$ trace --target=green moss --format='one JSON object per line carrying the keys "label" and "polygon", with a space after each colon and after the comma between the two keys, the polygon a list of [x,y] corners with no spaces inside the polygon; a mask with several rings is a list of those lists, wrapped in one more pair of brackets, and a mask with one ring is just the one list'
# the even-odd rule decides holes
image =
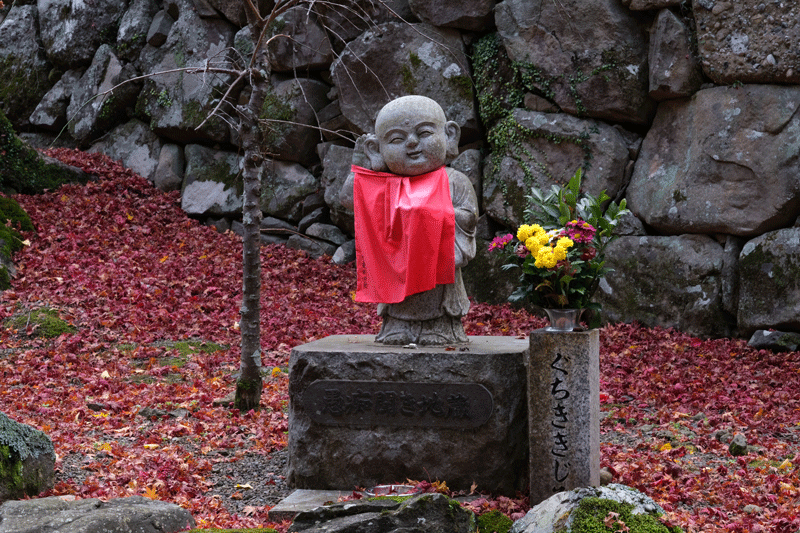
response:
{"label": "green moss", "polygon": [[409,60],[413,68],[417,69],[418,68],[422,65],[422,61],[416,53],[412,52],[409,55]]}
{"label": "green moss", "polygon": [[180,68],[184,68],[187,66],[186,59],[186,55],[182,45],[180,43],[173,48],[173,58],[177,67]]}
{"label": "green moss", "polygon": [[800,279],[800,264],[790,256],[785,257],[786,262],[778,260],[776,256],[767,251],[772,248],[777,237],[774,233],[765,237],[747,254],[741,257],[738,265],[742,276],[750,276],[755,278],[764,277],[763,267],[768,264],[771,271],[768,281],[765,285],[766,290],[760,294],[760,299],[764,300],[757,305],[767,307],[773,303],[768,300],[788,289],[796,288]]}
{"label": "green moss", "polygon": [[449,78],[450,83],[452,83],[457,89],[461,97],[472,101],[473,95],[473,84],[472,80],[469,76],[465,76],[456,76]]}
{"label": "green moss", "polygon": [[98,116],[104,121],[110,121],[119,113],[119,109],[115,101],[116,100],[115,96],[112,92],[103,100],[100,112]]}
{"label": "green moss", "polygon": [[402,85],[404,89],[407,93],[412,94],[415,92],[415,78],[411,68],[408,64],[402,65],[401,71]]}
{"label": "green moss", "polygon": [[0,291],[6,290],[6,289],[10,288],[10,274],[5,266],[0,265]]}
{"label": "green moss", "polygon": [[115,50],[118,56],[124,56],[136,49],[140,49],[144,44],[146,37],[146,33],[137,33],[125,42],[117,42],[115,46]]}
{"label": "green moss", "polygon": [[22,473],[22,463],[17,453],[7,445],[0,444],[0,479],[4,484],[8,486],[9,492],[20,492],[23,486]]}
{"label": "green moss", "polygon": [[199,340],[189,340],[187,341],[183,341],[175,342],[173,347],[178,350],[182,356],[188,356],[200,353],[212,353],[223,350],[225,350],[229,347],[211,342]]}
{"label": "green moss", "polygon": [[288,101],[280,97],[271,90],[266,93],[259,116],[259,126],[265,146],[272,147],[280,145],[283,141],[290,127],[286,122],[294,120],[296,113]]}
{"label": "green moss", "polygon": [[24,495],[35,496],[41,489],[39,477],[40,473],[35,469],[27,475],[24,471],[22,461],[32,457],[47,455],[56,458],[52,442],[43,432],[26,425],[19,425],[0,411],[0,481],[14,499]]}
{"label": "green moss", "polygon": [[21,141],[14,132],[11,123],[4,114],[0,111],[0,167],[0,191],[10,193],[37,194],[47,190],[55,189],[64,183],[75,181],[76,174],[55,165],[45,163],[34,149]]}
{"label": "green moss", "polygon": [[[22,249],[22,237],[18,231],[33,231],[34,229],[31,221],[29,217],[14,199],[3,196],[0,196],[0,258],[6,262],[10,262],[14,253]],[[0,290],[4,290],[10,288],[10,276],[6,267],[0,265]]]}
{"label": "green moss", "polygon": [[512,520],[498,510],[494,510],[490,512],[479,516],[477,520],[478,532],[481,533],[507,533],[513,524]]}
{"label": "green moss", "polygon": [[396,502],[401,503],[412,497],[414,495],[386,495],[382,496],[377,496],[368,498],[367,501],[373,501],[388,500]]}
{"label": "green moss", "polygon": [[28,60],[21,60],[12,54],[0,58],[0,77],[3,81],[0,86],[0,111],[17,121],[25,119],[30,115],[52,85],[47,75]]}
{"label": "green moss", "polygon": [[34,227],[30,218],[26,212],[21,207],[17,201],[11,198],[4,196],[0,196],[0,225],[11,228],[15,230],[26,231],[34,231]]}
{"label": "green moss", "polygon": [[508,115],[511,109],[522,105],[524,94],[515,82],[513,74],[501,69],[501,63],[506,64],[508,60],[502,48],[499,36],[495,33],[486,36],[477,41],[473,46],[471,57],[481,120],[486,127],[490,127],[498,120]]}
{"label": "green moss", "polygon": [[[525,142],[536,139],[541,139],[556,145],[567,142],[579,146],[584,151],[584,160],[581,167],[585,172],[589,167],[592,157],[591,147],[588,142],[589,132],[585,131],[575,136],[545,134],[525,127],[518,123],[510,113],[488,131],[487,139],[494,155],[492,163],[485,179],[494,180],[499,172],[503,156],[510,157],[516,161],[523,174],[523,180],[526,189],[530,189],[535,183],[535,172],[552,181],[557,181],[557,177],[552,175],[546,163],[546,157],[543,151],[526,147]],[[503,182],[500,187],[505,198],[514,191],[507,191],[507,184]]]}
{"label": "green moss", "polygon": [[623,522],[630,533],[681,533],[681,529],[677,527],[668,527],[654,516],[649,514],[639,514],[634,516],[631,512],[634,506],[600,498],[584,498],[580,503],[578,507],[573,513],[573,520],[570,533],[607,533],[615,530],[608,527],[603,523],[612,512],[618,515],[617,520]]}
{"label": "green moss", "polygon": [[66,333],[74,333],[76,328],[64,320],[60,318],[56,310],[49,308],[41,308],[17,315],[5,321],[5,326],[24,332],[31,328],[32,331],[31,336],[50,338],[54,338]]}
{"label": "green moss", "polygon": [[158,97],[156,100],[157,104],[163,107],[171,107],[173,102],[171,97],[168,92],[166,88],[159,93],[158,92]]}

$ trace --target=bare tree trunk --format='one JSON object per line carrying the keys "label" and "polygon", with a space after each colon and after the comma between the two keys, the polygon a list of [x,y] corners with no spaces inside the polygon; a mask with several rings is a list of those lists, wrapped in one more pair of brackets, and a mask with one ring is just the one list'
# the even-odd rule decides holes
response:
{"label": "bare tree trunk", "polygon": [[250,101],[247,109],[242,110],[242,139],[244,151],[244,162],[243,177],[244,187],[243,210],[243,291],[240,326],[241,336],[241,350],[240,373],[237,381],[234,406],[241,411],[246,411],[259,408],[262,386],[261,368],[260,321],[261,264],[260,257],[260,224],[262,215],[260,207],[261,186],[260,167],[262,160],[259,147],[259,137],[258,112],[263,104],[266,80],[260,80],[253,85]]}
{"label": "bare tree trunk", "polygon": [[234,407],[242,411],[259,408],[262,389],[260,331],[260,295],[261,291],[260,224],[262,215],[260,207],[261,187],[260,170],[263,159],[261,152],[262,126],[259,121],[269,82],[269,74],[259,69],[257,63],[263,68],[268,68],[268,62],[264,56],[267,30],[276,17],[301,1],[289,0],[273,8],[268,17],[262,15],[253,0],[245,0],[252,34],[256,39],[254,51],[247,69],[252,92],[247,106],[238,108],[241,122],[241,136],[244,155],[243,181],[244,187],[243,210],[243,292],[240,323],[241,339],[241,355],[239,376],[237,380]]}

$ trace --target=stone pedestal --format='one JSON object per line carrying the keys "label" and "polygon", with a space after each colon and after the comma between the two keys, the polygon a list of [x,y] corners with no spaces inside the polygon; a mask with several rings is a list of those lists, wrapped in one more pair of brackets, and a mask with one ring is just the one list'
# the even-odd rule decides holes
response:
{"label": "stone pedestal", "polygon": [[296,488],[353,490],[358,487],[369,488],[378,484],[401,483],[408,479],[446,482],[452,490],[469,490],[474,482],[479,490],[512,496],[526,487],[528,480],[528,441],[525,360],[529,345],[528,340],[509,337],[470,337],[470,344],[447,347],[423,347],[408,349],[375,343],[372,335],[332,336],[293,348],[290,358],[288,464],[288,484]]}
{"label": "stone pedestal", "polygon": [[528,404],[530,435],[530,505],[534,506],[556,493],[581,487],[600,485],[599,402],[599,330],[576,332],[550,332],[542,329],[531,332],[528,366]]}

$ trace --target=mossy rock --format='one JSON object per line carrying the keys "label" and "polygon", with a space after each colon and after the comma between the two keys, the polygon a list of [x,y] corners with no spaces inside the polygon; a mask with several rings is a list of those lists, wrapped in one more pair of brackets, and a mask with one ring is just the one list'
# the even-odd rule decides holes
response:
{"label": "mossy rock", "polygon": [[18,231],[33,231],[34,227],[28,215],[14,199],[0,195],[0,291],[10,288],[10,277],[9,268],[12,268],[12,255],[23,248],[22,237]]}
{"label": "mossy rock", "polygon": [[633,505],[600,498],[584,498],[573,514],[573,520],[569,533],[603,533],[616,530],[605,525],[605,520],[621,524],[619,530],[624,527],[629,528],[623,530],[632,533],[681,533],[682,529],[678,527],[668,527],[656,517],[650,514],[632,514]]}
{"label": "mossy rock", "polygon": [[88,175],[65,166],[54,163],[49,163],[35,150],[17,137],[9,120],[0,109],[0,151],[3,155],[0,159],[0,192],[30,194],[38,194],[46,190],[53,190],[65,183],[79,181],[85,182]]}
{"label": "mossy rock", "polygon": [[15,329],[21,332],[31,331],[30,336],[48,338],[54,338],[66,333],[73,333],[77,330],[75,327],[61,318],[55,309],[47,308],[41,308],[22,313],[6,320],[4,324],[5,327]]}
{"label": "mossy rock", "polygon": [[52,442],[46,434],[30,426],[16,422],[0,411],[0,502],[5,500],[37,495],[43,491],[53,487],[54,480],[55,451]]}
{"label": "mossy rock", "polygon": [[514,522],[507,516],[498,510],[493,510],[478,517],[477,520],[478,531],[481,533],[508,533]]}

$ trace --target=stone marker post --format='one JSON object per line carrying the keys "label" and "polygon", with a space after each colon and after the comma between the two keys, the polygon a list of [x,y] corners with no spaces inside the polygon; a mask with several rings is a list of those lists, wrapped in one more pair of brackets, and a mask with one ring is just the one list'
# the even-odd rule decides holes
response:
{"label": "stone marker post", "polygon": [[599,331],[553,332],[540,329],[531,332],[528,365],[528,402],[530,449],[530,504],[534,506],[558,492],[586,486],[600,486],[599,405]]}

